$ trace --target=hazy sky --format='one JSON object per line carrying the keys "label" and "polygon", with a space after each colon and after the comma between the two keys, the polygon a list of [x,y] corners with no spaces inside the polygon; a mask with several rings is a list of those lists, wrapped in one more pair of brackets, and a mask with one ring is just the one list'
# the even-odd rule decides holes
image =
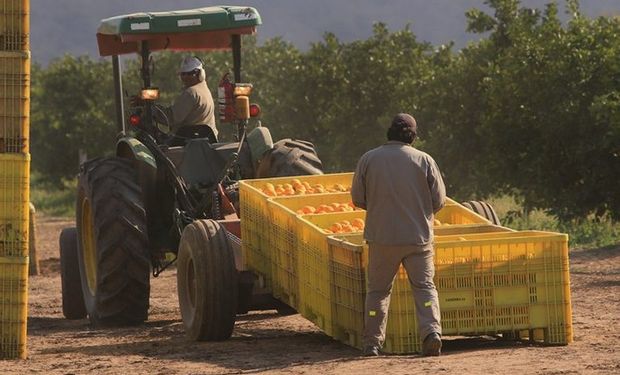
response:
{"label": "hazy sky", "polygon": [[[459,47],[475,36],[465,33],[465,11],[473,7],[486,9],[482,0],[272,0],[246,0],[227,4],[255,6],[259,11],[264,23],[259,29],[259,40],[280,36],[305,50],[311,42],[320,41],[327,30],[333,32],[343,41],[368,38],[372,33],[372,23],[379,21],[387,23],[391,30],[401,29],[409,24],[418,38],[436,45],[455,41]],[[173,0],[31,0],[31,46],[33,58],[37,61],[44,62],[67,53],[76,55],[87,54],[97,56],[95,33],[101,19],[117,15],[140,11],[160,11],[193,8],[223,4],[219,1]],[[620,14],[620,0],[581,0],[582,8],[590,16]],[[549,0],[522,0],[524,5],[542,8]]]}

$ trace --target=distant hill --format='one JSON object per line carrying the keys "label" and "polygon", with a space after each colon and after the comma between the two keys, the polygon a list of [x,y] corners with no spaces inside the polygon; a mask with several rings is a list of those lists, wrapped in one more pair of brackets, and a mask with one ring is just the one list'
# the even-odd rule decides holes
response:
{"label": "distant hill", "polygon": [[[264,23],[259,32],[259,40],[280,36],[304,50],[312,42],[321,40],[323,34],[327,31],[333,32],[343,41],[368,38],[372,32],[372,23],[379,21],[387,23],[392,30],[401,29],[409,24],[420,40],[428,41],[436,45],[453,41],[460,47],[475,36],[465,33],[465,11],[473,7],[484,8],[483,0],[390,0],[384,1],[366,0],[250,0],[235,2],[229,4],[254,6],[260,11]],[[173,0],[31,0],[31,47],[34,60],[45,64],[54,58],[65,54],[97,56],[95,32],[101,19],[117,15],[140,11],[160,11],[193,8],[223,4],[219,1]],[[582,9],[590,16],[620,14],[620,0],[582,0]],[[537,0],[523,0],[527,6],[543,7],[548,1]]]}

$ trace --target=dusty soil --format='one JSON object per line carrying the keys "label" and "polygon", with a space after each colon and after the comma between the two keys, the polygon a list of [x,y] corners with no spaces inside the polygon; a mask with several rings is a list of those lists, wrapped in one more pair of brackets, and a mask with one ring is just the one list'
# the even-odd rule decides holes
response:
{"label": "dusty soil", "polygon": [[299,315],[280,317],[272,311],[251,314],[238,317],[233,338],[222,343],[199,343],[188,341],[184,336],[176,295],[176,275],[173,269],[152,280],[150,321],[140,327],[93,330],[86,320],[73,321],[65,320],[62,315],[59,264],[58,236],[62,228],[74,224],[67,220],[39,217],[37,221],[38,251],[42,274],[30,278],[30,293],[28,331],[28,359],[2,361],[0,372],[14,374],[224,374],[251,373],[327,373],[343,374],[380,373],[397,374],[420,373],[473,373],[620,374],[620,246],[585,251],[571,250],[571,272],[574,344],[552,347],[516,342],[500,341],[490,337],[470,338],[446,338],[442,357],[426,358],[415,355],[403,356],[385,356],[369,359],[359,357],[358,351],[331,339]]}

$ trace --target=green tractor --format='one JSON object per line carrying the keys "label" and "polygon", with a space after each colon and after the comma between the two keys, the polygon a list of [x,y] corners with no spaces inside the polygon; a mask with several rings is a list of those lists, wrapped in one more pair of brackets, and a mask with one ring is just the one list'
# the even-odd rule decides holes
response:
{"label": "green tractor", "polygon": [[[102,20],[97,34],[100,56],[112,56],[119,132],[115,156],[89,160],[81,165],[78,180],[76,215],[77,228],[64,229],[60,237],[63,313],[69,319],[89,318],[94,325],[131,325],[143,323],[148,317],[151,274],[155,276],[176,262],[179,304],[187,335],[194,340],[223,340],[230,337],[237,314],[260,309],[291,310],[258,286],[254,273],[242,269],[238,183],[241,179],[322,173],[322,165],[311,143],[293,139],[286,139],[273,143],[269,130],[258,123],[250,130],[250,117],[258,112],[248,103],[251,85],[241,80],[241,36],[254,34],[262,19],[254,7],[220,6],[181,11],[132,14]],[[235,127],[235,142],[217,143],[201,134],[185,139],[181,146],[170,142],[174,137],[159,129],[157,112],[162,109],[156,102],[159,92],[152,84],[152,52],[163,51],[199,51],[232,50],[233,76],[230,96],[218,99]],[[137,53],[140,57],[142,86],[139,105],[131,107],[126,121],[119,55]]]}

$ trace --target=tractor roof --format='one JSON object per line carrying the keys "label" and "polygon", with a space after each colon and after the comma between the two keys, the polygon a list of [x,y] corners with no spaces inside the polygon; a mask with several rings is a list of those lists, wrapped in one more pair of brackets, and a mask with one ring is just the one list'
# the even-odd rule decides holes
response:
{"label": "tractor roof", "polygon": [[140,51],[140,41],[148,41],[150,50],[225,50],[231,48],[231,35],[254,34],[257,26],[261,24],[261,17],[255,8],[236,6],[216,6],[195,9],[165,12],[139,13],[118,16],[102,20],[97,32],[97,38],[100,56],[120,55]]}

